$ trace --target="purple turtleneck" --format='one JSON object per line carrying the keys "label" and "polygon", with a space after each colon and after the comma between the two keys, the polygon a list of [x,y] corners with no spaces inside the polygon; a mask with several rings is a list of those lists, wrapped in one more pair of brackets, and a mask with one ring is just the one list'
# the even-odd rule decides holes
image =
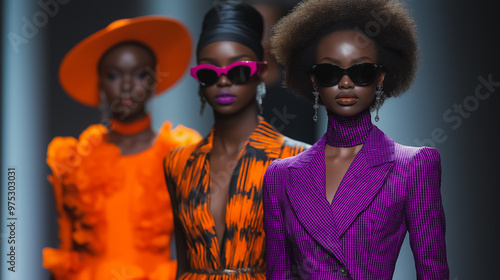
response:
{"label": "purple turtleneck", "polygon": [[326,134],[326,143],[331,146],[336,147],[349,147],[363,144],[366,140],[374,125],[372,124],[370,111],[368,109],[354,116],[344,117],[346,116],[340,116],[328,111],[328,126]]}

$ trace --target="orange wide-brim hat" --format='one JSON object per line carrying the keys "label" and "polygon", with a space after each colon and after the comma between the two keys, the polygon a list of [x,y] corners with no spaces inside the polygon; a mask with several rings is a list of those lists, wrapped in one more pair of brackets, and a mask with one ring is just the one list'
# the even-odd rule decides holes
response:
{"label": "orange wide-brim hat", "polygon": [[122,42],[131,41],[139,42],[151,48],[157,59],[157,82],[155,94],[159,94],[174,84],[183,76],[190,61],[192,45],[191,38],[187,29],[182,23],[174,19],[161,16],[145,16],[114,21],[105,28],[91,35],[79,43],[69,51],[62,61],[59,71],[60,82],[65,91],[77,101],[90,106],[98,106],[100,102],[98,79],[98,64],[103,54],[113,46]]}

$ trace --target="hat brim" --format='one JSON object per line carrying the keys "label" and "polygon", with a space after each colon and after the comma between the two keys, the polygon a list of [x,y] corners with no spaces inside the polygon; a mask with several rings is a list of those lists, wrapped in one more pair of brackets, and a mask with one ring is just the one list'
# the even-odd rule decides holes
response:
{"label": "hat brim", "polygon": [[192,44],[190,35],[185,26],[177,20],[160,16],[145,16],[135,18],[118,20],[83,40],[70,50],[64,58],[59,69],[59,77],[61,85],[69,95],[79,102],[91,106],[98,106],[100,102],[98,79],[98,63],[103,54],[110,48],[119,43],[127,41],[137,41],[150,47],[155,53],[157,60],[156,94],[161,93],[174,84],[182,77],[186,70],[190,60]]}

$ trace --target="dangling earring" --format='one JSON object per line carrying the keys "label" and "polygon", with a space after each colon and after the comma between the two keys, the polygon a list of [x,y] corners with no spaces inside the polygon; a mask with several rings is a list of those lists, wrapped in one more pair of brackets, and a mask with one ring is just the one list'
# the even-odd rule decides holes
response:
{"label": "dangling earring", "polygon": [[106,96],[103,90],[101,90],[100,93],[100,100],[99,109],[101,113],[101,117],[100,124],[104,125],[108,130],[110,127],[111,122],[110,117],[109,108],[106,101]]}
{"label": "dangling earring", "polygon": [[315,86],[313,88],[313,94],[315,98],[315,99],[313,107],[315,111],[313,118],[313,119],[316,123],[318,119],[318,113],[319,103],[318,105],[319,93],[318,88],[319,87]]}
{"label": "dangling earring", "polygon": [[266,87],[264,82],[262,82],[257,86],[256,93],[256,99],[258,106],[260,114],[261,116],[263,113],[263,98],[265,98],[266,94]]}
{"label": "dangling earring", "polygon": [[200,115],[202,115],[203,114],[206,103],[206,99],[203,92],[202,88],[200,85],[198,92],[198,93],[200,100],[201,104],[200,111]]}
{"label": "dangling earring", "polygon": [[383,88],[381,84],[379,84],[375,92],[376,97],[375,100],[375,106],[376,112],[375,121],[378,122],[380,118],[379,117],[379,110],[383,102],[383,94],[384,96]]}
{"label": "dangling earring", "polygon": [[200,96],[201,106],[200,111],[200,115],[202,115],[203,114],[206,102],[206,100],[204,96]]}

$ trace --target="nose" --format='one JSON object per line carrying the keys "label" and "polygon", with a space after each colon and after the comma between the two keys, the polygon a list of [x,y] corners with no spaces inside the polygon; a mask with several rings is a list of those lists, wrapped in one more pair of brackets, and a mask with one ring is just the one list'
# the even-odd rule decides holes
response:
{"label": "nose", "polygon": [[225,74],[222,74],[219,78],[217,82],[217,86],[219,87],[230,86],[232,84],[230,80],[229,80]]}
{"label": "nose", "polygon": [[354,84],[347,74],[344,74],[341,80],[338,85],[339,88],[350,88],[354,87]]}
{"label": "nose", "polygon": [[128,76],[130,75],[125,75],[122,82],[121,87],[122,91],[126,92],[130,92],[131,91],[133,86],[132,85],[132,77]]}

